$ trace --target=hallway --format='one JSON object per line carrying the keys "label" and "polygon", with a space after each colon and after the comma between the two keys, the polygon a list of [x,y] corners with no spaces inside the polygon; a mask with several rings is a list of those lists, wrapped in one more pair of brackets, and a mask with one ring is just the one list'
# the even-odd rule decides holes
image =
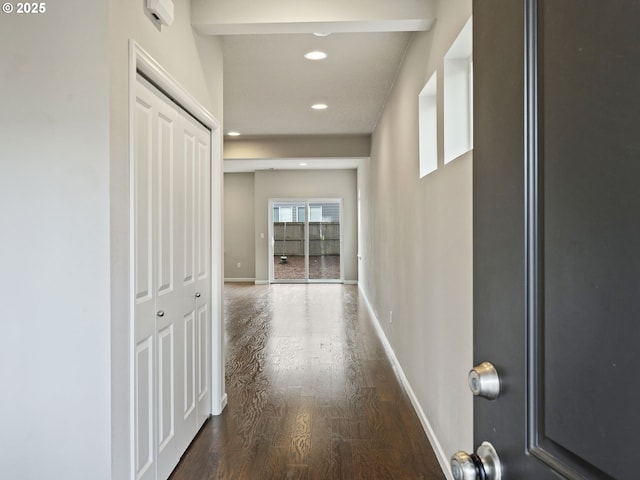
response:
{"label": "hallway", "polygon": [[445,478],[409,400],[397,381],[356,285],[273,285],[225,284],[226,354],[226,378],[228,405],[222,415],[209,419],[172,475],[171,480],[228,479],[416,479],[437,480]]}

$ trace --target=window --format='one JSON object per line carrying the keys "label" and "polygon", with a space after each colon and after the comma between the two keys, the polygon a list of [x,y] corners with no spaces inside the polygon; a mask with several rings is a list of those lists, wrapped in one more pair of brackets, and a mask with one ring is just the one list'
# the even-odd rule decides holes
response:
{"label": "window", "polygon": [[323,221],[322,210],[322,206],[310,206],[309,209],[310,209],[309,220],[311,222],[321,222]]}
{"label": "window", "polygon": [[279,207],[279,222],[292,222],[293,220],[293,208],[291,207]]}
{"label": "window", "polygon": [[419,164],[420,170],[419,177],[421,178],[437,169],[437,74],[434,73],[424,87],[419,96]]}
{"label": "window", "polygon": [[473,98],[472,57],[472,19],[470,18],[463,28],[445,56],[444,61],[444,164],[448,163],[469,151],[473,148],[472,111]]}

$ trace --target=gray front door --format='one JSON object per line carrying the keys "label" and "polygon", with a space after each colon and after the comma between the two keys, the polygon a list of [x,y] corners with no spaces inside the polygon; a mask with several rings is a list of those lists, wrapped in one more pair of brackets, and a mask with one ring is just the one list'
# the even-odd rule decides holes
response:
{"label": "gray front door", "polygon": [[490,360],[501,375],[501,394],[496,400],[474,399],[475,443],[490,441],[503,462],[503,479],[540,480],[560,478],[629,480],[640,478],[636,459],[640,446],[640,1],[630,0],[474,0],[474,357],[477,363]]}

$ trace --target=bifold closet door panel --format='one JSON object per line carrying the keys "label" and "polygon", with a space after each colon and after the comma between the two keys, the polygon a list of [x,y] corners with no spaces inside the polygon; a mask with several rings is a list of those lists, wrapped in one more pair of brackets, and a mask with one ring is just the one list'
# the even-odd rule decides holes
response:
{"label": "bifold closet door panel", "polygon": [[[185,112],[181,110],[179,141],[181,152],[181,169],[184,174],[181,180],[181,226],[184,242],[184,259],[180,275],[182,295],[186,301],[183,321],[184,340],[182,353],[181,376],[183,382],[180,403],[180,414],[183,418],[181,435],[187,446],[196,434],[201,424],[199,420],[202,414],[200,376],[202,354],[208,355],[207,350],[202,351],[202,304],[208,302],[210,288],[202,285],[200,260],[202,255],[201,250],[210,251],[209,243],[201,244],[201,230],[209,230],[210,220],[205,218],[206,225],[202,225],[201,211],[208,210],[208,205],[201,205],[201,184],[209,185],[208,167],[202,171],[202,161],[209,162],[210,152],[210,132]],[[207,416],[210,412],[210,395],[206,404]]]}
{"label": "bifold closet door panel", "polygon": [[180,229],[183,235],[184,257],[180,274],[182,297],[188,300],[184,314],[184,341],[181,360],[182,396],[180,400],[180,414],[183,418],[181,434],[188,445],[211,412],[210,366],[211,360],[211,344],[209,336],[211,331],[210,304],[210,237],[210,164],[211,158],[210,131],[185,112],[180,110],[180,127],[178,144],[181,152],[181,178]]}
{"label": "bifold closet door panel", "polygon": [[181,377],[184,340],[184,314],[188,307],[183,296],[179,274],[182,270],[184,242],[180,229],[180,205],[182,198],[180,191],[182,172],[182,154],[179,143],[180,119],[174,103],[155,91],[155,134],[154,143],[156,208],[154,217],[155,225],[156,309],[156,346],[157,443],[157,479],[165,479],[173,470],[186,446],[180,434],[183,420],[180,414],[179,403],[182,384]]}
{"label": "bifold closet door panel", "polygon": [[190,128],[194,129],[195,141],[195,179],[193,193],[193,197],[195,208],[195,236],[194,241],[195,253],[196,291],[196,377],[197,429],[201,426],[211,413],[211,353],[212,349],[211,342],[212,309],[211,304],[211,196],[210,188],[211,182],[211,155],[210,134],[208,130],[187,115],[186,119]]}
{"label": "bifold closet door panel", "polygon": [[[200,206],[202,183],[209,186],[209,179],[200,178],[203,168],[208,172],[209,166],[203,167],[203,152],[209,162],[209,131],[190,117],[169,99],[143,79],[139,79],[136,90],[134,169],[135,277],[136,302],[135,317],[136,362],[135,368],[135,450],[137,477],[143,479],[164,479],[168,477],[198,430],[202,395],[201,383],[202,355],[210,359],[209,342],[202,351],[201,331],[208,328],[209,317],[202,315],[202,301],[208,303],[210,285],[202,288],[201,257],[209,258],[210,245],[202,240],[202,232],[209,230],[210,221],[202,218],[202,211],[208,211],[208,205]],[[207,413],[211,410],[209,396]]]}
{"label": "bifold closet door panel", "polygon": [[154,262],[154,212],[155,192],[153,179],[154,165],[153,150],[154,110],[152,98],[138,89],[134,109],[134,158],[132,175],[133,179],[134,266],[135,270],[134,279],[134,394],[135,468],[136,479],[143,480],[155,479],[156,447],[156,430],[155,414],[156,410],[155,379],[156,311],[155,306],[156,296]]}

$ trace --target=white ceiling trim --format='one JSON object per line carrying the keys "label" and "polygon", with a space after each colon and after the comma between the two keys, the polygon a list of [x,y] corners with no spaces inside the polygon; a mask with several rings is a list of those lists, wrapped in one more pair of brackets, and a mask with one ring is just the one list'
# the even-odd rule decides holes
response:
{"label": "white ceiling trim", "polygon": [[254,34],[295,34],[320,32],[343,33],[407,32],[422,31],[429,31],[432,27],[435,19],[400,19],[398,20],[359,21],[323,22],[267,23],[200,24],[194,23],[193,26],[199,33],[209,35],[231,35]]}
{"label": "white ceiling trim", "polygon": [[[191,0],[191,15],[192,25],[202,33],[215,34],[231,34],[235,33],[250,34],[277,33],[312,33],[316,27],[322,31],[351,32],[417,31],[413,29],[428,29],[435,18],[437,1],[433,0],[350,0],[346,2],[342,0],[304,1],[294,0]],[[234,31],[218,30],[229,28]]]}
{"label": "white ceiling trim", "polygon": [[235,173],[252,172],[266,170],[332,170],[355,169],[359,168],[362,164],[368,160],[368,157],[353,157],[349,158],[288,158],[266,159],[230,159],[224,160],[224,173]]}

